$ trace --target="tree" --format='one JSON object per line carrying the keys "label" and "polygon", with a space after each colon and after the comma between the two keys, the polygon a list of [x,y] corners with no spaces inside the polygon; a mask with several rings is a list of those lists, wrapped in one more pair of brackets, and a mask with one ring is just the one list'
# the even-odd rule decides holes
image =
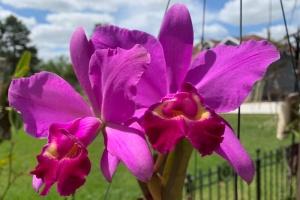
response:
{"label": "tree", "polygon": [[9,67],[8,72],[9,70],[9,74],[13,73],[18,61],[24,51],[27,50],[32,53],[32,64],[34,65],[38,63],[37,52],[36,46],[30,45],[30,37],[29,39],[30,32],[26,26],[19,20],[14,16],[12,15],[1,21],[0,22],[0,57],[4,57]]}
{"label": "tree", "polygon": [[10,120],[9,113],[7,109],[8,105],[7,97],[8,89],[11,79],[16,77],[15,75],[17,64],[23,52],[28,51],[32,57],[31,64],[34,65],[38,63],[37,50],[34,45],[30,45],[30,37],[29,39],[30,32],[26,26],[19,20],[13,16],[9,16],[0,22],[0,57],[2,62],[0,64],[0,113],[0,143],[2,139],[9,139],[11,136],[10,128],[11,126]]}

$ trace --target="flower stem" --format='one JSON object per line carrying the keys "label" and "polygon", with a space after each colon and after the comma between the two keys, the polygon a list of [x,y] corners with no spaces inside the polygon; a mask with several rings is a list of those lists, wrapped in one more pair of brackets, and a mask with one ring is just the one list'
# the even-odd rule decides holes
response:
{"label": "flower stem", "polygon": [[171,153],[169,155],[167,159],[163,175],[165,181],[162,193],[162,199],[165,200],[171,199],[174,200],[181,200],[182,198],[184,182],[188,165],[189,160],[193,149],[190,143],[186,140],[183,140],[177,144],[175,150]]}

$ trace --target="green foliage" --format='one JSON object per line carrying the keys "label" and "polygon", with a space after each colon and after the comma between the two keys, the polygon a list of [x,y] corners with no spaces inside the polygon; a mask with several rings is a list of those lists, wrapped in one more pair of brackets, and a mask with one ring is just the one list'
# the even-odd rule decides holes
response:
{"label": "green foliage", "polygon": [[0,21],[0,57],[4,57],[6,60],[8,67],[6,70],[10,75],[14,72],[14,68],[17,64],[18,61],[22,54],[25,50],[30,51],[32,54],[32,64],[37,64],[38,62],[37,54],[37,50],[34,46],[30,45],[30,37],[29,39],[30,32],[26,26],[19,20],[14,16],[12,15],[4,19],[5,20]]}
{"label": "green foliage", "polygon": [[[9,77],[4,78],[3,77],[4,81],[0,86],[1,95],[0,102],[0,143],[5,139],[10,139],[11,137],[11,132],[20,129],[22,126],[21,120],[19,116],[16,112],[11,109],[10,110],[8,106],[7,96],[9,84],[12,78],[19,78],[25,76],[29,73],[30,68],[29,66],[31,61],[31,57],[32,55],[29,51],[25,51],[20,58],[13,74],[8,76]],[[8,75],[2,73],[2,76]]]}
{"label": "green foliage", "polygon": [[[32,189],[31,182],[32,177],[28,174],[34,168],[37,163],[35,156],[40,153],[42,147],[46,144],[46,140],[38,140],[25,134],[25,133],[21,131],[16,134],[13,134],[13,138],[16,143],[14,153],[14,169],[16,173],[25,172],[25,175],[20,177],[11,187],[7,195],[7,200],[14,199],[35,200],[39,200],[42,198]],[[267,150],[271,150],[290,143],[289,139],[282,141],[276,140],[276,121],[272,115],[242,115],[241,134],[242,141],[247,150],[255,159],[255,154],[256,148],[260,148],[262,151]],[[99,164],[100,157],[103,150],[103,138],[100,134],[97,139],[89,146],[89,157],[92,162],[92,167],[90,175],[87,178],[85,185],[80,188],[76,193],[76,199],[84,200],[95,199],[104,199],[105,192],[109,184],[104,179],[100,171]],[[135,179],[122,164],[120,165],[113,179],[108,197],[108,199],[112,200],[116,199],[121,200],[125,200],[138,199],[141,195],[138,185]],[[218,164],[226,162],[217,155],[201,157],[197,153],[198,163],[198,168],[207,169]],[[45,200],[64,200],[64,198],[59,196],[56,191],[56,185],[54,185],[48,196],[43,198]],[[7,153],[9,150],[9,142],[7,141],[0,146],[0,160],[7,158]],[[237,115],[226,115],[225,117],[232,125],[232,127],[236,127]],[[190,172],[194,172],[194,154],[188,168]],[[4,181],[0,182],[0,194],[2,193],[5,185]],[[234,199],[231,195],[228,199]]]}
{"label": "green foliage", "polygon": [[30,69],[29,67],[32,55],[31,54],[29,51],[24,51],[19,61],[18,62],[17,66],[14,73],[13,77],[17,78],[22,77],[27,75]]}

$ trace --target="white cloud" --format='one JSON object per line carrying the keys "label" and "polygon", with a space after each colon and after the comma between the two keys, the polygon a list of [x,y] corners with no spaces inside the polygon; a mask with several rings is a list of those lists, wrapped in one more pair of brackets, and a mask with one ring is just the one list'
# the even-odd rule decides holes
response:
{"label": "white cloud", "polygon": [[[269,0],[243,0],[243,25],[250,25],[266,23],[269,21]],[[219,14],[219,20],[230,24],[239,25],[239,12],[240,0],[233,0],[225,3],[224,7],[221,10]],[[282,19],[282,14],[280,4],[280,2],[276,0],[276,1],[272,0],[272,20]],[[288,17],[294,5],[294,1],[290,0],[288,1],[284,1],[284,8],[286,13]],[[299,5],[297,9],[299,11]]]}
{"label": "white cloud", "polygon": [[[28,26],[31,22],[31,37],[34,44],[38,47],[39,55],[42,59],[49,59],[62,53],[68,55],[68,48],[70,37],[75,28],[79,26],[83,26],[87,32],[87,35],[91,35],[92,30],[97,23],[111,23],[131,29],[136,29],[148,32],[154,35],[157,35],[161,24],[167,0],[148,0],[144,1],[128,0],[52,0],[43,0],[39,1],[33,0],[0,0],[3,3],[19,9],[27,8],[40,10],[49,12],[45,18],[45,22],[37,24],[34,17],[23,19]],[[202,18],[202,3],[196,0],[172,0],[170,6],[176,2],[184,3],[190,11],[192,18],[196,38],[200,37]],[[215,37],[221,37],[229,32],[221,25],[216,22],[217,14],[207,10],[206,15],[206,36],[210,38]]]}
{"label": "white cloud", "polygon": [[58,26],[65,27],[71,27],[82,26],[89,30],[93,29],[96,23],[113,23],[114,19],[111,15],[107,14],[87,13],[77,12],[73,12],[75,13],[63,13],[51,14],[47,15],[46,20],[51,24],[60,25]]}
{"label": "white cloud", "polygon": [[[271,39],[275,40],[279,40],[283,39],[286,35],[286,31],[284,25],[275,25],[270,27]],[[265,38],[267,38],[267,28],[263,28],[262,30],[256,33],[255,34],[259,35]],[[289,27],[288,25],[289,33],[293,33],[297,31],[297,27],[293,25],[290,25]]]}
{"label": "white cloud", "polygon": [[45,10],[55,12],[60,12],[79,11],[87,9],[88,9],[100,11],[113,11],[114,9],[114,5],[105,0],[92,1],[86,0],[38,0],[40,1],[34,0],[2,0],[2,3],[18,8],[28,8],[32,9]]}
{"label": "white cloud", "polygon": [[205,38],[212,39],[221,39],[229,35],[229,33],[227,29],[223,26],[219,24],[215,23],[216,24],[213,24],[205,26]]}
{"label": "white cloud", "polygon": [[34,17],[27,17],[21,16],[15,13],[8,10],[6,10],[0,6],[0,20],[4,19],[9,16],[12,15],[16,16],[17,18],[23,22],[26,26],[30,28],[37,24],[37,23]]}
{"label": "white cloud", "polygon": [[[113,22],[114,19],[108,14],[84,13],[74,12],[76,13],[63,13],[51,14],[47,15],[46,19],[48,23],[40,24],[36,25],[32,30],[31,39],[32,37],[33,42],[38,48],[39,52],[39,56],[43,59],[49,59],[53,56],[57,56],[57,52],[67,52],[70,38],[73,31],[79,26],[84,27],[88,35],[90,35],[96,23],[103,22]],[[48,53],[52,51],[58,51],[54,53]]]}
{"label": "white cloud", "polygon": [[18,8],[28,8],[41,10],[45,10],[55,12],[69,12],[89,10],[94,11],[104,11],[111,12],[115,11],[125,5],[127,6],[140,7],[146,7],[159,4],[160,5],[164,5],[166,1],[162,0],[148,0],[144,1],[128,0],[38,0],[40,1],[34,0],[2,0],[2,3]]}
{"label": "white cloud", "polygon": [[154,35],[157,35],[161,24],[161,21],[163,16],[163,12],[161,9],[160,11],[152,12],[145,12],[133,13],[135,14],[129,16],[124,19],[119,20],[117,23],[120,27],[125,27],[129,29],[133,29],[145,31]]}
{"label": "white cloud", "polygon": [[[137,9],[133,12],[129,13],[127,17],[118,21],[117,20],[117,25],[128,28],[132,29],[136,29],[148,32],[154,35],[157,35],[164,15],[166,0],[162,3],[153,4],[151,8],[149,7],[141,9]],[[183,3],[187,6],[190,12],[193,24],[194,31],[196,38],[202,26],[202,5],[199,1],[189,0],[172,0],[170,6],[177,2]],[[206,24],[212,24],[216,19],[216,14],[210,11],[206,11]],[[220,31],[223,31],[225,27],[221,27],[224,28]],[[156,0],[151,0],[154,1]]]}

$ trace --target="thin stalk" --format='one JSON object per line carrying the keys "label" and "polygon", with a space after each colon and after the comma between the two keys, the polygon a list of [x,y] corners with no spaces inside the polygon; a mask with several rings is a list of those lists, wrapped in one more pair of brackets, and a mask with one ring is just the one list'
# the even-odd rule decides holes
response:
{"label": "thin stalk", "polygon": [[175,150],[171,153],[170,153],[166,162],[165,168],[163,176],[164,180],[166,181],[164,187],[163,185],[162,198],[164,200],[170,200],[168,199],[177,200],[182,200],[184,182],[188,165],[189,160],[191,156],[193,148],[192,147],[190,143],[186,140],[182,140],[181,142],[177,144]]}
{"label": "thin stalk", "polygon": [[13,163],[12,159],[14,146],[14,142],[12,141],[10,141],[10,147],[8,157],[8,175],[7,184],[4,190],[2,195],[1,196],[0,200],[4,200],[5,197],[10,188],[11,184],[15,181],[12,179],[13,171]]}
{"label": "thin stalk", "polygon": [[107,188],[105,193],[104,200],[108,200],[109,193],[112,182],[111,184],[110,182]]}

